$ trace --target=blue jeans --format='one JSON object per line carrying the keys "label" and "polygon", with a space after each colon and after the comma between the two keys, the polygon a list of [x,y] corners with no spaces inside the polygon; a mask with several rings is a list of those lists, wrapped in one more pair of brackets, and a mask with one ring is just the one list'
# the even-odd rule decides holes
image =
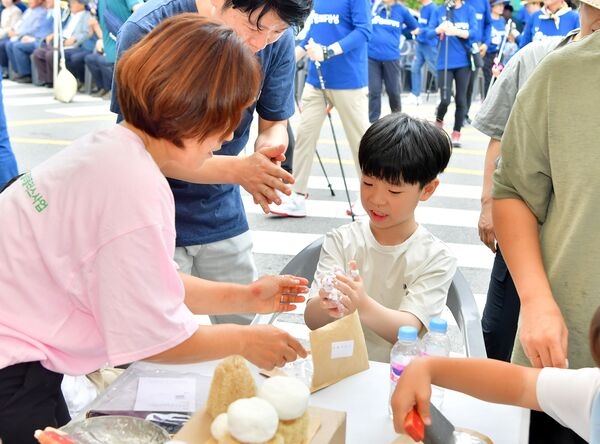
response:
{"label": "blue jeans", "polygon": [[102,89],[108,92],[111,88],[114,64],[107,61],[103,54],[99,54],[95,52],[90,54],[89,54],[84,57],[85,65],[87,65],[90,70],[93,79],[98,89]]}
{"label": "blue jeans", "polygon": [[380,118],[381,110],[381,104],[382,84],[385,83],[386,90],[388,95],[391,112],[397,112],[401,111],[400,87],[400,78],[401,72],[399,60],[383,61],[379,61],[369,58],[368,61],[368,79],[369,101],[369,121],[372,123]]}
{"label": "blue jeans", "polygon": [[420,96],[422,88],[422,77],[421,73],[422,67],[426,62],[429,71],[434,75],[437,71],[436,67],[438,47],[428,45],[417,41],[415,56],[411,69],[411,93],[416,96]]}
{"label": "blue jeans", "polygon": [[26,43],[17,41],[15,42],[9,42],[6,46],[6,51],[14,71],[20,76],[31,76],[31,61],[30,57],[31,55],[38,45],[36,42],[28,42]]}
{"label": "blue jeans", "polygon": [[2,83],[0,80],[0,189],[12,178],[18,174],[18,170],[16,160],[12,150],[9,138],[4,110],[2,95]]}

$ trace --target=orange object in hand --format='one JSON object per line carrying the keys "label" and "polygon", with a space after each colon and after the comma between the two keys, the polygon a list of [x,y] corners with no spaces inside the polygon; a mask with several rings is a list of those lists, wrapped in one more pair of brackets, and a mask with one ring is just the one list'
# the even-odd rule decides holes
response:
{"label": "orange object in hand", "polygon": [[406,433],[416,442],[422,441],[425,435],[424,428],[424,424],[422,419],[418,413],[415,406],[407,415],[404,422],[404,428]]}
{"label": "orange object in hand", "polygon": [[42,444],[77,444],[66,436],[61,434],[56,431],[47,428],[47,429],[43,431],[39,430],[36,431],[34,437]]}

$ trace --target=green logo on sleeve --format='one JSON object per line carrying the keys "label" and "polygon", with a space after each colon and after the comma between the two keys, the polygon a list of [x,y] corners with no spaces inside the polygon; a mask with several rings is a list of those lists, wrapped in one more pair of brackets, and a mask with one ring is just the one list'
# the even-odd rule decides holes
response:
{"label": "green logo on sleeve", "polygon": [[36,186],[32,177],[30,173],[26,173],[19,179],[24,189],[27,194],[32,200],[35,210],[40,213],[46,209],[48,205],[48,203],[44,198],[40,192],[37,192]]}

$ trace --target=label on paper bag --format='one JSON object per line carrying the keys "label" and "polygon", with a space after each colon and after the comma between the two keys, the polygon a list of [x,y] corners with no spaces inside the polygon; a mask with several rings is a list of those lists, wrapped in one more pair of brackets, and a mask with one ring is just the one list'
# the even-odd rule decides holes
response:
{"label": "label on paper bag", "polygon": [[354,350],[354,340],[350,340],[346,341],[332,342],[331,347],[331,359],[345,358],[353,356]]}

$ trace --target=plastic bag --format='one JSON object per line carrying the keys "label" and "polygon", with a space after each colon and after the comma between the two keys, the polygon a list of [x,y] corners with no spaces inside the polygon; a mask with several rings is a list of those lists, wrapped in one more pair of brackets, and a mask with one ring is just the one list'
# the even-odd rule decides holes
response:
{"label": "plastic bag", "polygon": [[74,418],[84,411],[84,409],[98,396],[98,391],[95,385],[85,375],[81,376],[73,376],[65,375],[62,382],[61,388],[67,404],[71,417]]}
{"label": "plastic bag", "polygon": [[70,71],[66,69],[64,58],[62,58],[60,62],[60,69],[54,84],[54,90],[55,98],[61,102],[68,103],[72,101],[76,94],[78,87],[77,80]]}

